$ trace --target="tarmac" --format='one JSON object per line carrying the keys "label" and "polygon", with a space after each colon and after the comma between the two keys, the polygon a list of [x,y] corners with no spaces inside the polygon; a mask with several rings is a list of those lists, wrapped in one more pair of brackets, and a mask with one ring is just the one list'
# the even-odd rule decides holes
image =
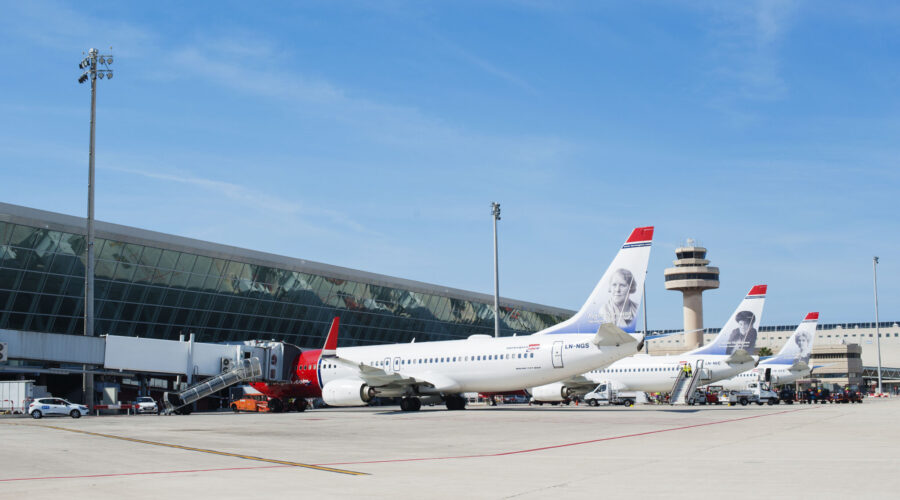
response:
{"label": "tarmac", "polygon": [[196,413],[186,416],[131,415],[72,418],[0,418],[0,498],[359,498],[597,498],[814,498],[897,498],[900,487],[900,399],[868,399],[862,404],[676,407],[648,405],[633,407],[471,406],[465,411],[448,411],[439,405],[408,414],[393,407],[315,409],[302,413],[270,414]]}

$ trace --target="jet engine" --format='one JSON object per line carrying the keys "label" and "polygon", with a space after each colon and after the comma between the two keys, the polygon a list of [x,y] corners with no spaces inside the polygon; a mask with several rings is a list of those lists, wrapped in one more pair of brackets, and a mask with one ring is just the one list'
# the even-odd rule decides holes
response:
{"label": "jet engine", "polygon": [[348,379],[335,380],[327,383],[322,387],[322,397],[325,403],[331,406],[359,406],[364,405],[374,397],[375,393],[375,389],[369,386],[359,379]]}
{"label": "jet engine", "polygon": [[571,390],[562,383],[558,382],[533,388],[530,390],[535,401],[548,402],[556,402],[563,401],[571,395]]}

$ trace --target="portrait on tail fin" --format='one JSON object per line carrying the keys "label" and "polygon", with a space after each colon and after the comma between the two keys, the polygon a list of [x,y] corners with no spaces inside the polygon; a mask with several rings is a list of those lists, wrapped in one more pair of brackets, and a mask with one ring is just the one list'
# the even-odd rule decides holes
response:
{"label": "portrait on tail fin", "polygon": [[601,310],[601,316],[607,322],[612,323],[623,329],[633,329],[637,316],[639,302],[630,299],[631,295],[637,292],[637,284],[631,271],[623,268],[619,268],[613,272],[608,286],[610,297]]}
{"label": "portrait on tail fin", "polygon": [[755,346],[757,335],[757,331],[754,327],[756,316],[750,311],[745,310],[737,313],[736,320],[738,324],[737,328],[733,329],[729,336],[725,354],[729,354],[738,349],[743,349],[748,352],[752,352]]}

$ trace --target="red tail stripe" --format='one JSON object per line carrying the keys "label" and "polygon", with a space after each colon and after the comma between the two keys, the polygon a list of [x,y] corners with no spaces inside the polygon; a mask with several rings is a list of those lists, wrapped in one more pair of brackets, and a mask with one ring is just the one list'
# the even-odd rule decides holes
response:
{"label": "red tail stripe", "polygon": [[767,285],[755,285],[751,290],[748,295],[750,296],[759,295],[765,295],[767,290]]}
{"label": "red tail stripe", "polygon": [[339,325],[339,317],[335,317],[333,321],[327,337],[325,345],[323,349],[326,350],[336,350],[337,346],[338,333]]}
{"label": "red tail stripe", "polygon": [[641,242],[646,241],[651,241],[653,236],[654,228],[652,225],[647,227],[643,227],[635,228],[625,243]]}
{"label": "red tail stripe", "polygon": [[808,313],[805,319],[806,320],[818,320],[819,313],[817,312],[811,312],[809,313]]}

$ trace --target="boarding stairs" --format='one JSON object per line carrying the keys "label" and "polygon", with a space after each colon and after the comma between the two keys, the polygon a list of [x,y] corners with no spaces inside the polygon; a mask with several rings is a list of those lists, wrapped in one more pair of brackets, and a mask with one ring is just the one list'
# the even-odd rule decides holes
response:
{"label": "boarding stairs", "polygon": [[262,371],[260,361],[256,356],[248,359],[243,359],[232,369],[193,385],[177,393],[165,393],[164,402],[165,408],[163,413],[168,414],[179,412],[183,408],[201,399],[221,390],[244,381],[262,377]]}
{"label": "boarding stairs", "polygon": [[680,405],[688,403],[688,398],[696,389],[699,385],[702,377],[704,360],[698,359],[692,369],[691,375],[689,377],[683,370],[679,370],[678,374],[671,390],[669,402],[673,405]]}

